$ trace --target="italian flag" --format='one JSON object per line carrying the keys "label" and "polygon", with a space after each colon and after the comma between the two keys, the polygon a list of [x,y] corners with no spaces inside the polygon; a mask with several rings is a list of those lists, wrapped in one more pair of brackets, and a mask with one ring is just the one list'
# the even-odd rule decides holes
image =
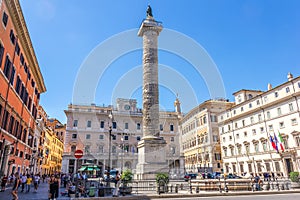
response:
{"label": "italian flag", "polygon": [[278,136],[280,143],[280,147],[283,152],[284,152],[283,141],[284,143],[284,141],[280,132],[278,130]]}

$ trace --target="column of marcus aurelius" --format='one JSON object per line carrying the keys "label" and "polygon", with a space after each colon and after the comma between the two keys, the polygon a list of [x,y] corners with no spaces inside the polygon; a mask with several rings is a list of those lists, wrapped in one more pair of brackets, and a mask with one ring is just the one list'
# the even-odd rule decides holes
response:
{"label": "column of marcus aurelius", "polygon": [[165,151],[166,141],[159,136],[159,102],[158,79],[158,37],[163,27],[160,22],[155,21],[153,17],[151,7],[148,5],[147,14],[147,18],[143,21],[137,35],[143,38],[143,137],[138,146],[139,151],[138,156],[138,161],[136,173],[138,179],[154,179],[157,172],[167,172],[168,170]]}

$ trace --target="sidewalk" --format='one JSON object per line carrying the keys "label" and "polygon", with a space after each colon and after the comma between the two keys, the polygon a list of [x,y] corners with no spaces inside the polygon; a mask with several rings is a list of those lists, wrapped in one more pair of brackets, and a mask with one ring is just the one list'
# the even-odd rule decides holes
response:
{"label": "sidewalk", "polygon": [[[139,191],[137,195],[134,190],[131,195],[115,197],[110,196],[102,197],[77,198],[75,199],[90,200],[88,199],[94,200],[98,199],[101,200],[109,199],[136,200],[148,200],[154,198],[180,198],[187,197],[185,198],[200,197],[225,196],[251,195],[283,194],[290,193],[300,193],[300,189],[294,190],[283,190],[255,191],[256,192],[249,191],[245,191],[237,192],[229,191],[228,193],[215,191],[208,192],[204,191],[200,191],[199,193],[195,193],[195,190],[193,190],[193,194],[186,190],[178,190],[178,193],[169,193],[158,195],[155,189],[149,191]],[[48,183],[40,183],[37,193],[35,193],[32,185],[30,193],[23,193],[19,192],[19,200],[48,200]],[[8,187],[5,192],[0,192],[0,199],[12,199],[12,195],[10,193],[12,188]],[[68,200],[72,198],[66,197],[59,196],[58,200]],[[60,192],[65,190],[65,188],[60,188]],[[21,188],[18,189],[21,191]]]}

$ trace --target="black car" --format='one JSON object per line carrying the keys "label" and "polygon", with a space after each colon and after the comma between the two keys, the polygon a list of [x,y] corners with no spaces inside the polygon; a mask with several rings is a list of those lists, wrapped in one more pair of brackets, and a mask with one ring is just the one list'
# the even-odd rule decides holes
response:
{"label": "black car", "polygon": [[195,173],[187,173],[186,175],[185,173],[184,180],[187,181],[190,179],[196,179],[197,178],[197,174]]}

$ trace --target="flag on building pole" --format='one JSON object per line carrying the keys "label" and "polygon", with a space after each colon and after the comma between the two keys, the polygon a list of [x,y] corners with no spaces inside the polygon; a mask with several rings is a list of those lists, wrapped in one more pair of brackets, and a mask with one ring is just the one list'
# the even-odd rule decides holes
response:
{"label": "flag on building pole", "polygon": [[274,140],[276,148],[277,154],[279,151],[278,146],[278,142],[279,143],[277,138],[274,132]]}
{"label": "flag on building pole", "polygon": [[280,147],[283,152],[284,152],[283,141],[284,143],[284,141],[280,132],[278,130],[278,135],[280,143]]}
{"label": "flag on building pole", "polygon": [[276,146],[274,141],[273,140],[272,136],[270,136],[270,140],[271,144],[274,149],[275,150],[276,150]]}

